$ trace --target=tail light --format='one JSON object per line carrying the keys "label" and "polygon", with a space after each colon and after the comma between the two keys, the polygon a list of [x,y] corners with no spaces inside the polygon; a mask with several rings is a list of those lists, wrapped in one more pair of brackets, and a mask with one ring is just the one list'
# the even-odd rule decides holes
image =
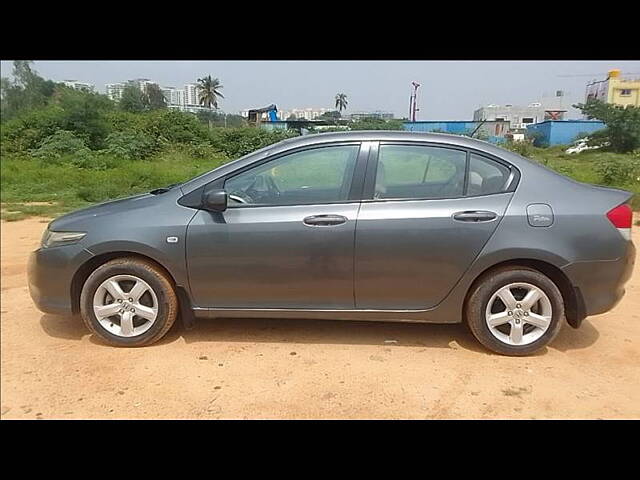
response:
{"label": "tail light", "polygon": [[618,230],[625,239],[630,240],[631,236],[632,216],[632,210],[629,204],[624,204],[614,208],[607,213],[607,217]]}

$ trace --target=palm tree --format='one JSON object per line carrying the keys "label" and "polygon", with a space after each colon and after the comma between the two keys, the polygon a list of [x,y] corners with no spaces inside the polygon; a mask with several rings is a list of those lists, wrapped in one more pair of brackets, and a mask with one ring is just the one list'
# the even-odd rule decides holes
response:
{"label": "palm tree", "polygon": [[347,97],[347,95],[343,93],[337,93],[335,97],[335,107],[338,108],[339,112],[341,113],[343,109],[346,109],[348,104]]}
{"label": "palm tree", "polygon": [[[217,101],[218,97],[223,98],[225,97],[218,91],[223,87],[217,78],[213,78],[209,75],[198,79],[198,91],[199,103],[209,108],[213,108],[217,109],[218,105]],[[212,122],[209,118],[209,127],[212,128]]]}

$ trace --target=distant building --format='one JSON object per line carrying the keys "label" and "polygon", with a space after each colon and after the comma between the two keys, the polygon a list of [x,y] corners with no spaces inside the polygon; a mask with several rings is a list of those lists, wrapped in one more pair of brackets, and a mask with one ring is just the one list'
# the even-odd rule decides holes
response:
{"label": "distant building", "polygon": [[[499,105],[492,104],[484,106],[474,111],[473,116],[474,121],[490,120],[488,121],[500,120],[509,122],[511,130],[524,129],[530,125],[542,122],[546,120],[562,120],[566,111],[563,107],[561,100],[550,102],[535,102],[525,106],[516,106],[511,104]],[[562,91],[557,91],[555,97],[560,98],[564,96]]]}
{"label": "distant building", "polygon": [[145,93],[150,85],[158,85],[164,95],[168,108],[195,113],[202,111],[211,111],[212,109],[199,104],[199,97],[198,84],[192,83],[186,85],[182,88],[178,88],[171,86],[160,87],[159,84],[148,79],[135,79],[120,83],[106,84],[106,94],[114,101],[120,101],[124,88],[130,85],[136,86]]}
{"label": "distant building", "polygon": [[125,82],[106,84],[106,93],[108,97],[112,100],[117,102],[121,100],[124,89],[128,86],[134,86],[138,88],[144,92],[146,92],[149,85],[153,84],[158,85],[157,83],[152,81],[148,79],[133,79]]}
{"label": "distant building", "polygon": [[352,121],[356,121],[361,120],[367,118],[372,118],[376,119],[389,120],[394,119],[394,115],[392,112],[380,111],[374,111],[372,112],[355,112],[350,114],[349,117]]}
{"label": "distant building", "polygon": [[[278,110],[277,114],[279,121],[285,121],[291,117],[295,117],[295,120],[305,120],[309,121],[316,120],[325,113],[334,111],[337,109],[325,108],[316,108],[309,107],[305,108],[296,108],[284,110]],[[249,110],[250,109],[240,110],[239,114],[247,119]],[[266,118],[266,113],[262,115],[265,120]]]}
{"label": "distant building", "polygon": [[126,85],[125,83],[114,83],[112,84],[106,84],[105,89],[106,87],[106,95],[112,100],[118,102],[122,98],[122,94]]}
{"label": "distant building", "polygon": [[95,88],[94,84],[84,82],[80,82],[76,80],[64,80],[63,83],[68,87],[78,90],[93,92]]}
{"label": "distant building", "polygon": [[547,121],[532,125],[527,128],[527,135],[533,137],[535,146],[569,145],[578,138],[583,136],[605,128],[604,123],[599,121],[575,120],[567,120],[563,121]]}
{"label": "distant building", "polygon": [[192,83],[184,86],[184,99],[185,105],[192,106],[199,106],[198,84]]}
{"label": "distant building", "polygon": [[609,71],[607,79],[600,81],[595,81],[587,84],[586,93],[586,100],[593,99],[597,99],[607,103],[623,106],[631,106],[640,107],[640,79],[622,79],[620,70],[615,69]]}

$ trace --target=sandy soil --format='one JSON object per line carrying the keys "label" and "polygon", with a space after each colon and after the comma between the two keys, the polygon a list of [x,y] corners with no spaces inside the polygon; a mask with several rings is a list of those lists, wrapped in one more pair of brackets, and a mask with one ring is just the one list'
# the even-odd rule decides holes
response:
{"label": "sandy soil", "polygon": [[1,224],[1,413],[2,419],[157,418],[640,418],[640,268],[636,268],[623,302],[610,313],[587,319],[579,331],[566,326],[551,347],[531,358],[510,358],[493,355],[481,348],[464,326],[293,320],[203,320],[191,332],[176,327],[158,345],[140,349],[118,349],[103,345],[86,331],[79,319],[42,314],[32,304],[25,281],[27,253],[36,248],[47,221],[32,219]]}

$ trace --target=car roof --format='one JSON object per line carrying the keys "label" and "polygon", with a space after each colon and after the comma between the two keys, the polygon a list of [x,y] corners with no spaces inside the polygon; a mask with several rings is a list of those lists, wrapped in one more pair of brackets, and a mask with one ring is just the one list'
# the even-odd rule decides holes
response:
{"label": "car roof", "polygon": [[310,145],[343,141],[399,141],[404,142],[409,141],[436,143],[440,143],[444,145],[456,146],[475,149],[514,161],[512,156],[516,156],[515,163],[526,159],[486,141],[460,135],[440,133],[384,130],[365,130],[361,131],[335,132],[328,133],[309,134],[288,139],[272,145],[271,153],[279,150]]}
{"label": "car roof", "polygon": [[439,143],[458,144],[462,145],[469,144],[492,145],[487,142],[458,135],[439,133],[385,130],[363,130],[359,131],[337,132],[310,134],[294,137],[282,142],[288,145],[297,144],[304,145],[308,144],[338,141],[409,141],[413,140],[418,141],[427,141]]}

